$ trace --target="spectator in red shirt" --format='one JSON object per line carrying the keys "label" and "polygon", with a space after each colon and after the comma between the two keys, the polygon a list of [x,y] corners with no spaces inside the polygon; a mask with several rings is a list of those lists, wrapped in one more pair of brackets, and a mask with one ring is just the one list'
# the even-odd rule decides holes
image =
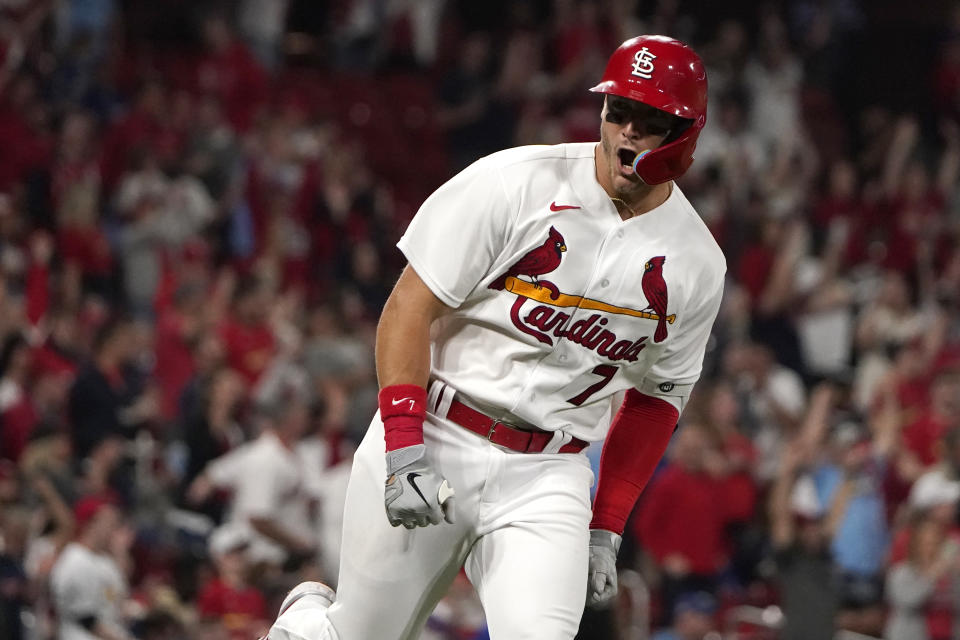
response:
{"label": "spectator in red shirt", "polygon": [[670,463],[647,489],[639,510],[635,532],[638,538],[655,560],[662,573],[662,623],[667,624],[677,597],[684,593],[701,590],[714,592],[719,572],[729,564],[725,527],[742,514],[732,513],[730,504],[743,501],[731,500],[733,487],[727,483],[722,457],[712,444],[709,433],[699,424],[685,424],[678,431],[669,454]]}
{"label": "spectator in red shirt", "polygon": [[161,311],[157,322],[154,377],[159,387],[161,395],[161,418],[170,421],[174,420],[178,414],[180,396],[187,382],[193,377],[195,369],[192,348],[203,330],[201,314],[205,298],[203,290],[198,285],[189,284],[180,286],[174,295],[174,306]]}
{"label": "spectator in red shirt", "polygon": [[31,433],[38,422],[38,415],[28,391],[29,376],[31,368],[31,349],[22,334],[14,333],[5,337],[0,355],[0,457],[7,458],[15,462],[19,459]]}
{"label": "spectator in red shirt", "polygon": [[51,200],[54,208],[58,208],[64,196],[76,188],[90,188],[98,191],[100,184],[100,167],[97,154],[95,131],[95,124],[91,115],[80,110],[66,115],[60,128],[55,157],[50,177]]}
{"label": "spectator in red shirt", "polygon": [[95,183],[83,182],[63,194],[63,198],[57,212],[57,227],[56,236],[58,252],[64,265],[65,286],[79,290],[93,291],[108,297],[111,291],[114,263],[107,237],[100,225],[99,214],[99,190]]}
{"label": "spectator in red shirt", "polygon": [[33,171],[47,165],[50,155],[50,139],[48,127],[49,108],[39,95],[38,80],[28,72],[12,78],[0,93],[0,146],[4,151],[0,156],[0,191],[12,190]]}
{"label": "spectator in red shirt", "polygon": [[948,370],[937,376],[932,385],[929,409],[915,421],[906,426],[903,433],[904,442],[911,452],[917,456],[924,467],[934,464],[941,456],[939,450],[943,436],[951,429],[960,429],[960,371]]}
{"label": "spectator in red shirt", "polygon": [[37,326],[45,317],[50,303],[50,263],[53,252],[53,239],[47,232],[39,231],[31,234],[28,241],[29,247],[29,264],[26,271],[24,282],[26,311],[28,319],[33,326]]}
{"label": "spectator in red shirt", "polygon": [[920,141],[920,124],[916,116],[909,115],[901,117],[894,128],[886,157],[882,182],[886,217],[875,229],[884,238],[887,249],[885,266],[909,272],[923,262],[941,258],[948,244],[947,203],[952,196],[960,167],[960,129],[955,122],[947,121],[941,123],[941,134],[944,146],[934,171],[929,170],[923,162],[915,159],[915,150]]}
{"label": "spectator in red shirt", "polygon": [[[939,522],[951,538],[960,544],[960,524],[957,517],[960,500],[960,430],[947,431],[943,439],[944,451],[942,462],[930,468],[914,482],[910,488],[909,499],[905,511],[914,519],[931,519]],[[912,527],[906,526],[895,532],[892,542],[888,560],[889,564],[893,565],[907,559]]]}
{"label": "spectator in red shirt", "polygon": [[742,409],[731,385],[720,383],[711,389],[708,396],[707,412],[712,430],[716,434],[719,456],[714,459],[723,465],[717,468],[723,475],[723,482],[727,495],[729,512],[734,515],[735,525],[728,530],[731,547],[731,561],[735,574],[742,583],[746,583],[753,578],[753,568],[757,562],[755,545],[751,543],[752,533],[748,525],[754,511],[758,493],[754,475],[757,458],[757,450],[740,423]]}
{"label": "spectator in red shirt", "polygon": [[227,19],[223,15],[214,14],[206,17],[202,25],[203,37],[208,51],[197,63],[196,72],[197,87],[201,92],[216,96],[224,106],[228,119],[236,131],[245,132],[250,128],[255,112],[264,104],[268,89],[266,72],[244,44],[238,39]]}
{"label": "spectator in red shirt", "polygon": [[49,329],[49,335],[34,349],[33,358],[34,371],[36,376],[48,375],[65,376],[72,381],[80,365],[81,356],[78,346],[76,324],[78,320],[75,313],[63,308],[58,308],[45,315],[46,325]]}
{"label": "spectator in red shirt", "polygon": [[933,75],[934,89],[934,95],[938,111],[941,115],[953,118],[960,116],[960,39],[955,34],[940,44],[939,59]]}
{"label": "spectator in red shirt", "polygon": [[264,285],[257,278],[250,276],[240,282],[234,295],[233,312],[225,321],[221,328],[221,337],[225,346],[227,363],[232,368],[239,372],[250,385],[255,384],[271,362],[276,351],[275,339],[267,320],[268,312],[271,306],[269,293]]}
{"label": "spectator in red shirt", "polygon": [[156,79],[147,79],[139,89],[133,108],[124,116],[111,125],[104,138],[101,159],[101,169],[105,187],[111,191],[125,171],[134,151],[147,150],[159,159],[162,166],[178,156],[184,143],[183,135],[174,129],[171,122],[168,92],[163,83]]}
{"label": "spectator in red shirt", "polygon": [[249,538],[243,530],[227,524],[215,531],[209,540],[209,549],[216,568],[216,576],[202,587],[197,599],[197,609],[202,618],[219,620],[232,638],[238,640],[262,636],[268,627],[265,599],[259,591],[248,583],[247,577],[250,569],[243,553],[249,544]]}
{"label": "spectator in red shirt", "polygon": [[867,250],[865,243],[871,223],[877,222],[870,219],[872,211],[866,204],[861,196],[856,165],[847,159],[839,159],[830,166],[826,191],[814,205],[812,220],[814,224],[812,230],[815,235],[823,234],[825,241],[834,238],[845,246],[844,258],[845,264],[854,264],[866,259]]}
{"label": "spectator in red shirt", "polygon": [[603,28],[597,5],[593,3],[556,3],[556,12],[550,44],[557,69],[561,88],[567,90],[583,82],[583,76],[589,72],[591,60],[602,59],[603,53],[608,45],[608,35]]}

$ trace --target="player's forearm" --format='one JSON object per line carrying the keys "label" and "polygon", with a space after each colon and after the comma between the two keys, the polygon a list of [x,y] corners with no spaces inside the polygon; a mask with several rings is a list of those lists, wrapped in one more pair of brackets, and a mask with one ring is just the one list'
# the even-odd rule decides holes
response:
{"label": "player's forearm", "polygon": [[409,304],[391,297],[387,302],[377,330],[376,347],[376,364],[378,381],[381,389],[398,384],[413,384],[426,388],[429,379],[430,361],[429,331],[431,319],[422,315],[419,311],[405,308]]}
{"label": "player's forearm", "polygon": [[378,325],[376,347],[376,363],[380,390],[378,403],[384,427],[386,450],[390,452],[423,444],[423,421],[426,415],[427,391],[430,369],[430,329],[432,322],[448,308],[420,278],[413,268],[407,265],[387,301]]}
{"label": "player's forearm", "polygon": [[423,282],[411,267],[407,265],[386,303],[377,328],[376,347],[376,367],[380,389],[399,384],[413,384],[426,388],[430,371],[430,326],[447,308]]}

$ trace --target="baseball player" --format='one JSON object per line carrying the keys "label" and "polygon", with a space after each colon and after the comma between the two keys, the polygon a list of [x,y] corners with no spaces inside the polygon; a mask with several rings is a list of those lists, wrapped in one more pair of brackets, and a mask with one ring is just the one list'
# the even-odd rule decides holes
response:
{"label": "baseball player", "polygon": [[[701,59],[685,44],[663,36],[643,36],[626,41],[615,51],[595,92],[605,94],[599,143],[520,147],[486,156],[458,174],[426,200],[398,244],[409,261],[381,314],[376,347],[380,408],[356,454],[345,505],[343,543],[337,595],[319,583],[303,583],[289,593],[269,639],[394,640],[416,638],[433,608],[462,566],[480,595],[492,639],[574,638],[585,604],[607,601],[617,590],[615,561],[626,519],[664,450],[700,371],[707,340],[721,300],[725,260],[711,235],[673,180],[690,166],[696,140],[705,123],[707,83]],[[593,474],[582,451],[592,441],[605,439],[595,503],[589,503]],[[614,398],[622,403],[611,421]]]}

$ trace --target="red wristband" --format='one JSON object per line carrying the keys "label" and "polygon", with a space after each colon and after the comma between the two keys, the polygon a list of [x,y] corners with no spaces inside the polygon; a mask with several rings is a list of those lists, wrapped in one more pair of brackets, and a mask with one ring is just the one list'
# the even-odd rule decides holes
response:
{"label": "red wristband", "polygon": [[427,392],[423,387],[411,384],[398,384],[383,388],[379,393],[378,400],[381,418],[384,425],[386,451],[391,451],[408,446],[423,444],[423,423],[426,413]]}

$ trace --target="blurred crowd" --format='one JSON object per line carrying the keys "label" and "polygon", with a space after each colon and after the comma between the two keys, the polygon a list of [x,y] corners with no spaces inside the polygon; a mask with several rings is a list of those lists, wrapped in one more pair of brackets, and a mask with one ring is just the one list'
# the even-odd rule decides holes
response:
{"label": "blurred crowd", "polygon": [[[378,314],[403,263],[394,245],[420,203],[441,182],[480,156],[508,146],[597,139],[600,100],[589,92],[618,43],[639,33],[665,33],[693,43],[708,67],[711,107],[692,170],[678,182],[724,248],[729,268],[725,295],[703,373],[669,451],[629,522],[621,555],[623,589],[613,610],[587,613],[579,637],[696,640],[734,631],[744,638],[827,639],[835,627],[892,640],[960,638],[960,4],[922,3],[899,39],[879,46],[871,33],[890,28],[899,3],[846,0],[704,3],[675,0],[455,0],[231,1],[4,0],[0,2],[0,637],[7,639],[252,639],[264,632],[286,590],[306,578],[336,584],[341,514],[352,451],[377,407],[373,339]],[[463,575],[430,619],[425,639],[484,638],[483,613]],[[889,72],[901,80],[888,92],[875,82]]]}

